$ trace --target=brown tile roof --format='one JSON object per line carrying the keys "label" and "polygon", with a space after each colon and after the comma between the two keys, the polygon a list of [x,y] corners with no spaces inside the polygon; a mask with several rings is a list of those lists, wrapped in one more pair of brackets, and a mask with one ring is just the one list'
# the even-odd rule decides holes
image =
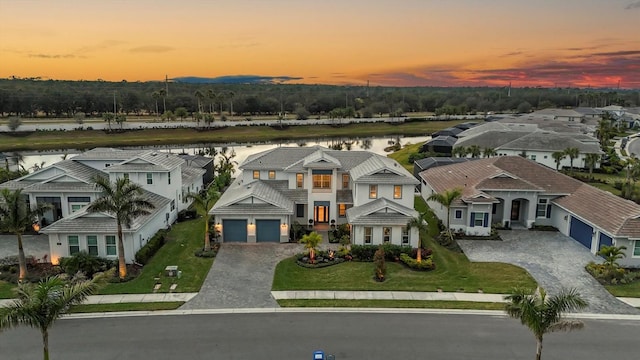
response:
{"label": "brown tile roof", "polygon": [[500,176],[498,177],[490,178],[482,180],[476,186],[477,189],[486,190],[526,190],[541,191],[541,188],[527,181],[520,179],[516,179],[509,177]]}
{"label": "brown tile roof", "polygon": [[589,185],[584,184],[571,194],[555,200],[553,202],[574,214],[596,225],[612,235],[618,236],[635,237],[640,237],[640,220],[636,219],[640,216],[640,205]]}
{"label": "brown tile roof", "polygon": [[548,193],[555,194],[570,194],[582,185],[583,183],[570,177],[565,175],[545,166],[519,156],[495,157],[495,166],[521,179],[523,179],[539,187]]}

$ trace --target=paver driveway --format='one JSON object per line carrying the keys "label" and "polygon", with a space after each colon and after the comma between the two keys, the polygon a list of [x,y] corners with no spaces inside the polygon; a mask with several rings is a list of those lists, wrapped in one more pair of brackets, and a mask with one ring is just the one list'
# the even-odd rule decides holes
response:
{"label": "paver driveway", "polygon": [[209,272],[198,295],[183,305],[181,309],[247,308],[271,308],[279,306],[270,294],[276,265],[282,260],[302,251],[302,245],[296,244],[240,244],[224,243],[221,248]]}
{"label": "paver driveway", "polygon": [[482,262],[502,262],[516,265],[525,268],[548,293],[557,293],[562,287],[569,288],[576,288],[589,302],[589,306],[584,312],[615,314],[638,314],[640,311],[618,300],[604,289],[595,279],[584,270],[584,266],[591,261],[602,261],[587,249],[576,241],[558,232],[551,232],[519,230],[501,231],[500,235],[503,241],[492,241],[464,240],[458,241],[460,246],[471,261]]}

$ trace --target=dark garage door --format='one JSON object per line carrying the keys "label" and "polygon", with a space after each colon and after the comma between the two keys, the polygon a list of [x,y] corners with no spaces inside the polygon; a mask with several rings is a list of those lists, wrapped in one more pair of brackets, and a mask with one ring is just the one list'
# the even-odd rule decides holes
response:
{"label": "dark garage door", "polygon": [[260,220],[256,220],[256,242],[280,242],[280,220],[268,220],[262,219]]}
{"label": "dark garage door", "polygon": [[232,220],[226,219],[228,220],[223,220],[223,242],[247,242],[247,220],[238,220],[236,219]]}
{"label": "dark garage door", "polygon": [[574,217],[571,217],[570,233],[570,237],[576,240],[591,250],[591,245],[593,229],[592,227],[578,219]]}
{"label": "dark garage door", "polygon": [[600,233],[599,243],[598,250],[601,250],[602,246],[611,246],[613,245],[612,238],[603,233]]}

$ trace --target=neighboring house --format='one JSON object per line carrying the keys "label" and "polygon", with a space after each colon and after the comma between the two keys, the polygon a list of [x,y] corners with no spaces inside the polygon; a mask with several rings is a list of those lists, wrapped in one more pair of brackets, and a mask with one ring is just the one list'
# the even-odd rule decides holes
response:
{"label": "neighboring house", "polygon": [[144,197],[157,206],[150,215],[136,219],[131,228],[125,231],[126,261],[131,262],[136,251],[145,244],[155,232],[170,225],[176,220],[178,211],[187,208],[189,204],[186,194],[200,191],[203,187],[202,176],[206,170],[187,166],[184,160],[174,155],[150,150],[122,150],[107,148],[96,148],[36,171],[18,179],[0,184],[0,188],[22,189],[29,204],[47,203],[52,205],[52,209],[46,212],[40,220],[42,227],[41,232],[49,235],[51,262],[56,262],[59,257],[71,255],[79,251],[85,251],[101,256],[116,258],[111,247],[116,231],[114,218],[107,214],[90,214],[85,211],[87,206],[101,195],[94,185],[94,179],[99,176],[108,177],[112,182],[119,178],[128,178],[133,182],[139,184],[145,190]]}
{"label": "neighboring house", "polygon": [[450,156],[453,148],[457,140],[455,137],[449,136],[440,135],[424,143],[421,148],[419,152],[428,153],[436,153]]}
{"label": "neighboring house", "polygon": [[[569,148],[576,148],[580,151],[578,157],[573,160],[573,168],[587,168],[585,161],[586,154],[593,153],[601,155],[603,154],[597,139],[581,134],[558,133],[549,131],[535,131],[531,132],[519,131],[520,127],[514,127],[514,130],[492,130],[471,133],[471,135],[459,138],[453,148],[462,147],[478,146],[482,149],[491,148],[495,150],[499,156],[508,156],[517,155],[525,157],[552,168],[556,168],[555,158],[551,155],[555,152],[561,152]],[[559,168],[571,167],[571,159],[566,156],[559,164]],[[493,128],[497,123],[490,123]],[[599,163],[593,167],[599,168]]]}
{"label": "neighboring house", "polygon": [[9,171],[16,171],[20,169],[19,164],[17,158],[17,157],[9,155],[10,154],[0,153],[0,167],[1,167]]}
{"label": "neighboring house", "polygon": [[580,122],[584,120],[586,116],[581,112],[577,111],[574,109],[567,109],[547,108],[527,114],[535,117],[537,116],[549,118],[556,120],[572,122]]}
{"label": "neighboring house", "polygon": [[[469,158],[464,158],[442,157],[429,157],[414,161],[413,172],[414,177],[420,180],[420,173],[425,170],[435,167],[440,166],[469,161],[473,159]],[[420,184],[417,186],[420,187]]]}
{"label": "neighboring house", "polygon": [[351,227],[351,240],[353,244],[373,244],[391,243],[417,247],[419,234],[415,228],[408,232],[406,225],[410,219],[419,215],[413,208],[415,187],[419,182],[405,169],[394,160],[366,151],[338,151],[316,146],[312,147],[281,147],[251,155],[240,166],[241,173],[210,211],[215,217],[215,226],[224,242],[289,242],[289,228],[295,221],[303,225],[327,229],[329,225],[349,223]]}
{"label": "neighboring house", "polygon": [[[626,257],[619,261],[623,266],[640,267],[640,205],[586,184],[527,159],[517,156],[505,156],[478,160],[466,163],[435,167],[420,173],[422,184],[421,196],[426,199],[434,193],[440,193],[455,188],[462,188],[462,197],[451,206],[450,228],[471,235],[489,235],[492,224],[515,227],[530,228],[534,225],[548,225],[556,228],[562,233],[574,239],[595,253],[604,245],[627,246]],[[446,219],[446,208],[430,200],[429,205],[440,219]]]}

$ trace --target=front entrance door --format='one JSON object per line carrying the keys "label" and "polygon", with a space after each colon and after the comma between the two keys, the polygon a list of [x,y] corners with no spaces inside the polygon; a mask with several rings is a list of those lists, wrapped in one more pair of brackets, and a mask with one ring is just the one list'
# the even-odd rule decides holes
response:
{"label": "front entrance door", "polygon": [[516,221],[520,220],[520,200],[513,200],[512,203],[511,210],[511,214],[510,218],[512,221]]}
{"label": "front entrance door", "polygon": [[315,218],[316,219],[314,219],[316,223],[328,223],[329,219],[329,207],[327,206],[315,206],[314,208]]}

